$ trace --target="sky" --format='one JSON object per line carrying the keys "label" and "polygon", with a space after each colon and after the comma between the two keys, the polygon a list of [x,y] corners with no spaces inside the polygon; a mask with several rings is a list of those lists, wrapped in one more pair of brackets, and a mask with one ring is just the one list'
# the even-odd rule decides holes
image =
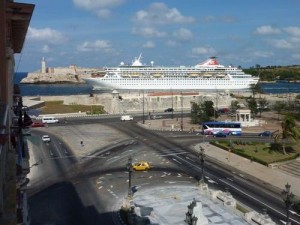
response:
{"label": "sky", "polygon": [[138,0],[21,0],[17,2],[36,4],[30,23],[23,48],[22,53],[15,55],[15,72],[32,72],[41,69],[41,61],[44,56],[48,67],[67,67],[74,64],[80,67],[91,67],[118,66],[121,62],[131,63],[134,58],[142,54],[142,63],[149,65],[152,60],[156,66],[193,66],[213,56],[217,57],[220,64],[238,66],[245,68],[260,66],[278,65],[282,66],[291,65],[300,65],[300,0],[168,0],[160,1]]}

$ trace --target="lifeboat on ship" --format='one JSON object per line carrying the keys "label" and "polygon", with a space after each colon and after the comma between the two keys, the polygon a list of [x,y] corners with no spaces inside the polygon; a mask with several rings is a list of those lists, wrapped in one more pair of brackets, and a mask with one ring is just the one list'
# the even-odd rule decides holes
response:
{"label": "lifeboat on ship", "polygon": [[197,73],[191,73],[187,75],[190,77],[198,77],[200,75]]}
{"label": "lifeboat on ship", "polygon": [[225,74],[216,74],[216,76],[214,77],[219,78],[225,78]]}
{"label": "lifeboat on ship", "polygon": [[211,78],[213,76],[210,74],[206,73],[201,75],[203,76],[201,77],[206,78]]}
{"label": "lifeboat on ship", "polygon": [[157,78],[159,78],[163,76],[159,73],[154,73],[156,74],[152,74],[152,77]]}
{"label": "lifeboat on ship", "polygon": [[135,73],[131,74],[131,77],[134,78],[139,78],[140,76],[140,74],[138,73]]}

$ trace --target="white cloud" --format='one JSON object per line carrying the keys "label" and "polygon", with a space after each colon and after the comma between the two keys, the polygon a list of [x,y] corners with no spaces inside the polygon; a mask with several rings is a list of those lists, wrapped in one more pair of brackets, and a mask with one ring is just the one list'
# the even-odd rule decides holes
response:
{"label": "white cloud", "polygon": [[171,47],[177,47],[179,45],[176,41],[172,40],[168,40],[166,43],[166,46]]}
{"label": "white cloud", "polygon": [[136,35],[137,35],[149,38],[150,37],[162,37],[166,36],[166,33],[165,32],[161,32],[156,29],[151,27],[147,27],[137,28],[136,27],[132,29],[132,33]]}
{"label": "white cloud", "polygon": [[109,17],[111,13],[110,9],[117,7],[121,5],[126,1],[124,0],[73,0],[74,6],[75,4],[78,8],[82,8],[88,11],[90,11],[94,13],[98,16],[102,18],[107,17]]}
{"label": "white cloud", "polygon": [[48,45],[45,45],[43,46],[41,51],[44,53],[46,53],[50,52],[50,49]]}
{"label": "white cloud", "polygon": [[293,37],[289,38],[290,41],[297,44],[300,44],[300,36],[298,37]]}
{"label": "white cloud", "polygon": [[93,42],[87,41],[76,47],[80,51],[88,52],[94,51],[102,51],[107,52],[107,53],[112,51],[112,46],[110,42],[111,41],[103,40],[97,40]]}
{"label": "white cloud", "polygon": [[236,18],[235,20],[235,17],[231,16],[224,16],[220,18],[221,21],[226,23],[230,23],[235,22]]}
{"label": "white cloud", "polygon": [[271,40],[269,41],[272,46],[279,49],[289,49],[293,48],[293,45],[289,42],[287,40],[281,39],[279,40]]}
{"label": "white cloud", "polygon": [[176,8],[169,8],[163,3],[152,3],[147,10],[141,10],[136,13],[134,17],[134,22],[136,22],[144,24],[158,24],[162,25],[167,24],[176,24],[189,23],[194,22],[195,19],[192,17],[186,17],[181,14]]}
{"label": "white cloud", "polygon": [[213,16],[204,16],[202,19],[203,22],[206,23],[212,22],[215,21],[216,18]]}
{"label": "white cloud", "polygon": [[252,54],[252,56],[264,58],[266,58],[270,57],[274,55],[274,53],[270,51],[254,51],[250,54]]}
{"label": "white cloud", "polygon": [[192,51],[193,54],[198,55],[211,55],[211,56],[215,54],[216,52],[216,50],[214,48],[210,47],[196,47],[198,48],[193,48]]}
{"label": "white cloud", "polygon": [[300,54],[292,54],[291,56],[293,59],[300,60]]}
{"label": "white cloud", "polygon": [[155,43],[151,41],[147,41],[145,44],[144,43],[142,47],[145,48],[154,48],[155,47]]}
{"label": "white cloud", "polygon": [[183,28],[180,29],[176,31],[174,31],[173,36],[177,39],[183,42],[185,42],[189,41],[193,38],[193,34],[190,30]]}
{"label": "white cloud", "polygon": [[100,9],[95,12],[98,17],[103,18],[107,18],[111,16],[111,11],[107,9]]}
{"label": "white cloud", "polygon": [[37,29],[29,26],[27,34],[27,38],[28,40],[41,41],[48,42],[46,43],[59,44],[64,43],[67,39],[63,34],[57,31],[50,28]]}
{"label": "white cloud", "polygon": [[300,38],[300,27],[288,27],[283,29],[289,34],[295,36],[299,36]]}
{"label": "white cloud", "polygon": [[266,26],[261,26],[256,28],[254,32],[254,34],[263,35],[275,34],[279,34],[281,32],[280,29],[276,28],[273,28],[273,27],[269,25],[264,25]]}

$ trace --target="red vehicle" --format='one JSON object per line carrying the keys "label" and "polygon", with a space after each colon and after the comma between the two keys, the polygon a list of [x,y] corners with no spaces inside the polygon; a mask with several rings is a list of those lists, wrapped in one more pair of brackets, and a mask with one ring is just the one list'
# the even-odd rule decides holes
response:
{"label": "red vehicle", "polygon": [[45,125],[41,122],[37,121],[34,121],[31,126],[34,127],[44,127]]}

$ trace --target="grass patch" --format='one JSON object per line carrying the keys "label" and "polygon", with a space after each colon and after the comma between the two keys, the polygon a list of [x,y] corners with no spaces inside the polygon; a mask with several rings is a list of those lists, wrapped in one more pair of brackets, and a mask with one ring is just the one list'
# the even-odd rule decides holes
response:
{"label": "grass patch", "polygon": [[71,104],[73,105],[65,105],[64,106],[63,101],[47,101],[46,100],[45,105],[42,109],[41,107],[41,113],[44,114],[64,113],[71,113],[86,112],[89,114],[101,114],[105,113],[104,107],[98,105],[94,106]]}
{"label": "grass patch", "polygon": [[300,153],[300,146],[297,144],[288,144],[285,149],[289,149],[289,150],[288,154],[284,154],[280,151],[275,151],[271,149],[270,144],[270,143],[251,142],[247,142],[233,141],[232,142],[226,141],[216,141],[218,142],[213,142],[211,143],[223,149],[229,151],[227,150],[231,149],[231,152],[260,163],[264,165],[268,165],[272,163],[290,160],[296,158]]}

